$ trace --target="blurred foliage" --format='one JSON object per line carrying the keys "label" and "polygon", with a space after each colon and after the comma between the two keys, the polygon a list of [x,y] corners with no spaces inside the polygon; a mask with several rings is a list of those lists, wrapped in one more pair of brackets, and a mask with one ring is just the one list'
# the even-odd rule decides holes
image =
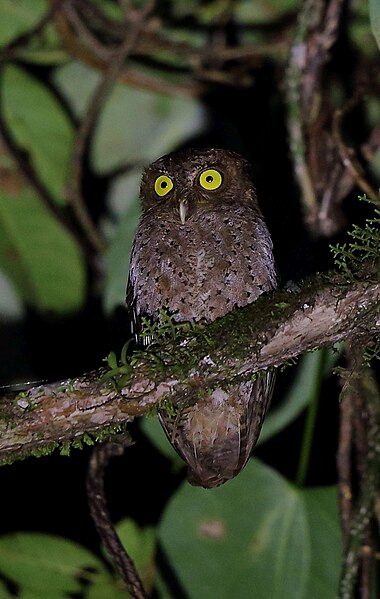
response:
{"label": "blurred foliage", "polygon": [[[0,573],[17,587],[18,596],[32,598],[48,597],[52,599],[68,597],[68,593],[79,593],[88,599],[120,599],[130,596],[125,590],[123,583],[111,576],[104,562],[89,551],[78,544],[62,538],[34,533],[17,533],[0,538]],[[128,550],[138,569],[140,575],[147,588],[151,587],[154,570],[153,560],[155,547],[154,534],[151,528],[139,529],[131,520],[125,520],[119,523],[117,530],[123,543],[127,540]],[[10,598],[16,596],[0,586],[0,599]]]}
{"label": "blurred foliage", "polygon": [[[341,544],[336,501],[336,491],[332,488],[310,488],[306,490],[297,489],[273,470],[256,459],[251,460],[241,475],[228,484],[212,490],[194,488],[185,483],[168,504],[159,528],[159,535],[170,562],[174,564],[180,580],[188,597],[206,598],[212,596],[264,599],[270,597],[275,599],[317,597],[327,599],[335,597],[340,565]],[[170,593],[164,593],[163,597],[171,597]]]}
{"label": "blurred foliage", "polygon": [[[0,118],[4,135],[0,142],[0,325],[23,321],[29,311],[43,322],[78,316],[93,299],[103,307],[95,314],[107,323],[124,300],[130,250],[139,214],[138,189],[142,168],[154,159],[199,138],[220,134],[218,85],[244,90],[271,75],[274,96],[263,100],[278,116],[267,122],[262,150],[269,156],[284,147],[279,119],[283,117],[282,94],[284,75],[301,2],[294,0],[226,1],[178,0],[158,3],[140,50],[130,57],[127,69],[104,100],[86,151],[81,182],[88,211],[107,245],[104,255],[92,256],[65,190],[73,175],[71,162],[77,126],[86,116],[94,93],[102,78],[111,53],[122,37],[123,12],[117,1],[95,0],[92,5],[103,13],[111,37],[85,38],[75,45],[73,30],[49,12],[53,5],[46,0],[2,0],[0,7],[0,45],[1,55]],[[157,525],[141,528],[130,520],[119,523],[119,534],[135,561],[147,589],[154,586],[161,598],[176,597],[163,567],[156,578],[156,536],[186,597],[320,598],[329,599],[336,596],[341,550],[335,486],[300,488],[258,459],[253,459],[238,478],[215,490],[201,490],[182,483],[167,501]],[[118,599],[128,595],[119,579],[112,575],[106,561],[73,541],[46,534],[19,532],[0,537],[0,598],[76,597]],[[309,405],[314,390],[327,382],[340,352],[325,352],[325,369],[319,372],[319,351],[302,357],[283,397],[266,419],[260,443],[274,440],[296,422]],[[361,70],[372,69],[378,58],[375,39],[380,46],[380,5],[378,0],[356,0],[349,6],[345,32]],[[222,120],[226,143],[250,150],[262,120],[256,104],[251,113],[252,121],[240,123],[241,130]],[[181,463],[167,442],[153,417],[145,422],[141,429],[168,461],[176,478],[182,477]],[[291,203],[294,192],[290,185],[275,197],[279,220],[288,210],[293,221],[300,217]],[[368,130],[379,122],[379,100],[374,92],[362,108],[362,122]],[[341,104],[345,85],[330,73],[331,95],[335,107]],[[371,173],[374,180],[380,176],[380,151],[375,147]],[[229,55],[217,41],[229,34],[236,43]],[[102,29],[95,9],[87,18],[95,20],[92,33]],[[228,13],[231,33],[220,35]],[[342,53],[346,71],[352,55]],[[268,169],[272,179],[288,180]],[[248,59],[239,63],[239,51],[246,52]],[[156,497],[146,497],[148,511]],[[239,100],[233,110],[239,114]]]}

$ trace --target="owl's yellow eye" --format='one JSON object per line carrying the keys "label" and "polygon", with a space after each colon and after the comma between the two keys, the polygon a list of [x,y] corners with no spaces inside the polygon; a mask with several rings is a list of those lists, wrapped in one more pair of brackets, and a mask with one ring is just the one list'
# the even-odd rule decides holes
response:
{"label": "owl's yellow eye", "polygon": [[165,196],[173,187],[173,182],[171,178],[165,175],[160,175],[155,181],[154,188],[157,195],[161,197]]}
{"label": "owl's yellow eye", "polygon": [[202,172],[199,178],[199,182],[202,187],[207,190],[215,190],[219,188],[222,183],[222,176],[220,172],[214,169],[209,169]]}

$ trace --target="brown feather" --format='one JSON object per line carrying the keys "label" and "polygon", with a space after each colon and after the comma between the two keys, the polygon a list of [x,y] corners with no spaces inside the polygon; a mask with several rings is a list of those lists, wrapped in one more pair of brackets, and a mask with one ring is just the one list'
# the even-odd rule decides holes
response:
{"label": "brown feather", "polygon": [[[140,320],[144,314],[158,320],[161,308],[173,313],[177,321],[211,322],[237,307],[254,302],[260,294],[272,290],[276,285],[276,276],[270,236],[257,203],[255,189],[248,175],[246,162],[238,155],[227,151],[210,149],[171,154],[158,160],[149,167],[143,176],[141,189],[142,214],[133,247],[127,295],[127,301],[132,313],[133,329],[141,343]],[[275,372],[269,371],[255,381],[229,386],[228,391],[221,388],[203,394],[195,404],[182,411],[173,419],[161,411],[160,420],[169,440],[188,465],[188,479],[193,484],[209,487],[218,485],[235,476],[245,465],[257,440],[272,394]],[[220,188],[210,191],[201,188],[199,176],[205,169],[216,169],[223,175]],[[174,187],[162,198],[154,192],[154,182],[159,175],[170,176]],[[187,217],[183,224],[180,219],[179,204],[182,199],[186,201]]]}

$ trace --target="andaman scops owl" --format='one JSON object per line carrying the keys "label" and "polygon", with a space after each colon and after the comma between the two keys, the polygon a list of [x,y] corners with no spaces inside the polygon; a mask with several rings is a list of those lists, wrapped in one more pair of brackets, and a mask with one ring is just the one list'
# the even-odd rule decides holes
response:
{"label": "andaman scops owl", "polygon": [[[132,316],[134,331],[140,342],[144,341],[139,335],[141,317],[145,315],[157,320],[161,309],[173,312],[177,321],[211,322],[237,307],[245,306],[276,286],[276,276],[270,236],[257,202],[255,189],[249,175],[247,162],[238,154],[220,149],[193,149],[166,155],[152,163],[143,173],[140,196],[142,212],[131,255],[127,300]],[[196,403],[171,417],[163,411],[158,416],[170,442],[188,465],[188,479],[190,483],[208,488],[221,484],[237,475],[245,465],[257,440],[272,393],[274,373],[270,370],[253,382],[247,382],[203,392]]]}

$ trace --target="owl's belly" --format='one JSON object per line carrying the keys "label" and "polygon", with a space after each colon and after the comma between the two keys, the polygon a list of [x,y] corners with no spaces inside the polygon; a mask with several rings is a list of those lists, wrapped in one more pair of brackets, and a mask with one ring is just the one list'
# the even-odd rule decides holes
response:
{"label": "owl's belly", "polygon": [[132,261],[131,276],[135,294],[135,304],[137,312],[156,316],[162,308],[175,312],[179,321],[202,320],[211,321],[229,312],[236,306],[243,306],[252,302],[262,293],[272,288],[275,283],[270,241],[263,222],[251,222],[245,217],[239,219],[235,210],[233,217],[226,215],[222,222],[214,213],[204,215],[203,219],[191,219],[184,225],[172,222],[152,221],[144,224],[144,236],[137,233]]}

